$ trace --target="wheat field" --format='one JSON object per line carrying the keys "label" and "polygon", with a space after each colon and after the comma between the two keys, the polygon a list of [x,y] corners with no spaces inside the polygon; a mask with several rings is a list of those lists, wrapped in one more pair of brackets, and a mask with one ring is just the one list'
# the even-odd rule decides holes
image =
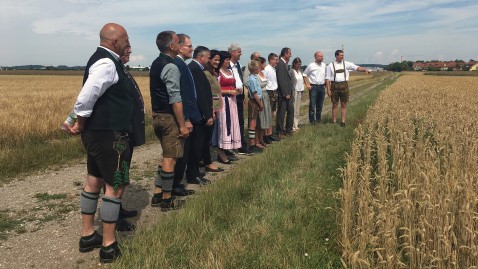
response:
{"label": "wheat field", "polygon": [[343,263],[346,268],[478,268],[478,105],[478,77],[444,77],[405,75],[382,93],[367,113],[365,121],[355,130],[356,134],[343,171],[343,187],[339,193],[341,200],[341,225],[342,233],[340,241],[343,251]]}
{"label": "wheat field", "polygon": [[[37,141],[47,141],[61,138],[65,136],[60,130],[59,127],[72,109],[82,85],[82,76],[76,75],[0,75],[0,117],[2,120],[0,123],[0,148],[6,149],[18,146],[30,140]],[[139,76],[134,79],[136,79],[143,94],[146,106],[146,111],[150,116],[149,77]]]}

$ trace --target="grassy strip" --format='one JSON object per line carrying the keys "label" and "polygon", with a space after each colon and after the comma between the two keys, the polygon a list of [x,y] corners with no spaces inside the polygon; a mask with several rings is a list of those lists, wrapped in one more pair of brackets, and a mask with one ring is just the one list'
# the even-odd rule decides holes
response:
{"label": "grassy strip", "polygon": [[223,179],[208,187],[189,202],[184,210],[160,215],[162,219],[152,228],[139,231],[133,239],[124,242],[124,257],[114,264],[116,268],[341,268],[340,253],[338,242],[338,202],[334,196],[341,184],[338,168],[344,167],[344,155],[350,148],[355,126],[362,120],[369,106],[377,96],[379,91],[393,81],[387,78],[383,84],[351,103],[348,108],[349,125],[344,129],[335,124],[306,126],[296,135],[270,147],[263,153],[246,159],[225,175]]}

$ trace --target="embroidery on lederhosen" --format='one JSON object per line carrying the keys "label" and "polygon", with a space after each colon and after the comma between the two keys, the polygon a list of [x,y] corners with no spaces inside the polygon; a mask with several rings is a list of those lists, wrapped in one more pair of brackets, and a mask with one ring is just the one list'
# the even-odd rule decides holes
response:
{"label": "embroidery on lederhosen", "polygon": [[117,169],[114,174],[113,176],[114,184],[113,183],[114,190],[117,190],[119,186],[123,183],[128,181],[129,179],[129,165],[127,161],[125,160],[121,160],[121,156],[123,152],[127,149],[128,145],[127,146],[128,141],[120,141],[122,140],[120,139],[124,137],[118,137],[119,141],[114,141],[113,144],[113,149],[115,149],[118,154],[118,164]]}

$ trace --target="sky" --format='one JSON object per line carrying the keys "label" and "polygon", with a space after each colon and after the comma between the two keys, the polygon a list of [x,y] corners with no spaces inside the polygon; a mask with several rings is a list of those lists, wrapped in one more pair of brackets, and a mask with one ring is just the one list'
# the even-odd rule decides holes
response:
{"label": "sky", "polygon": [[83,66],[99,44],[99,31],[107,22],[114,22],[126,27],[133,50],[130,66],[149,66],[159,53],[155,43],[156,35],[165,29],[188,34],[194,46],[202,45],[212,49],[226,50],[229,44],[238,43],[243,48],[241,62],[247,62],[251,53],[257,50],[265,59],[270,52],[278,54],[284,46],[292,49],[292,58],[300,57],[304,65],[314,61],[313,55],[315,51],[323,51],[326,64],[334,60],[334,50],[344,48],[346,60],[359,64],[388,64],[396,61],[478,59],[478,0],[386,0],[337,1],[289,0],[209,0],[205,1],[181,0],[117,0],[50,0],[46,1],[32,0],[0,0],[0,33],[2,39],[0,53],[0,66],[25,65],[29,64]]}

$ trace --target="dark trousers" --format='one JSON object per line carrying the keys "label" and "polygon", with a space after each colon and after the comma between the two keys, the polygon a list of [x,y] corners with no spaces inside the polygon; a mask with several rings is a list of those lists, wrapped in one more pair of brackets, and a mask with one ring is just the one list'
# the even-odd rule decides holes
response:
{"label": "dark trousers", "polygon": [[323,85],[312,85],[311,89],[309,93],[309,121],[310,123],[319,122],[321,121],[321,114],[323,106],[323,104],[325,96],[325,86]]}
{"label": "dark trousers", "polygon": [[[287,133],[292,132],[293,123],[294,115],[294,98],[287,99],[284,97],[279,96],[278,99],[278,110],[276,120],[276,133],[279,134]],[[286,121],[285,125],[285,129],[284,126],[284,117]],[[284,115],[287,113],[287,116]]]}
{"label": "dark trousers", "polygon": [[199,168],[198,163],[203,151],[203,143],[205,132],[205,126],[202,124],[197,124],[193,123],[193,130],[185,140],[184,151],[183,157],[178,159],[175,166],[174,171],[174,175],[173,188],[179,187],[185,172],[186,172],[186,178],[191,179],[199,176]]}
{"label": "dark trousers", "polygon": [[214,123],[213,125],[204,127],[205,131],[205,136],[204,143],[203,147],[202,158],[204,165],[208,165],[212,164],[211,156],[210,151],[210,146],[213,132],[214,128]]}
{"label": "dark trousers", "polygon": [[244,131],[244,98],[245,98],[243,94],[236,96],[238,113],[238,117],[240,128],[241,140],[241,144],[243,149],[247,148],[247,146]]}

